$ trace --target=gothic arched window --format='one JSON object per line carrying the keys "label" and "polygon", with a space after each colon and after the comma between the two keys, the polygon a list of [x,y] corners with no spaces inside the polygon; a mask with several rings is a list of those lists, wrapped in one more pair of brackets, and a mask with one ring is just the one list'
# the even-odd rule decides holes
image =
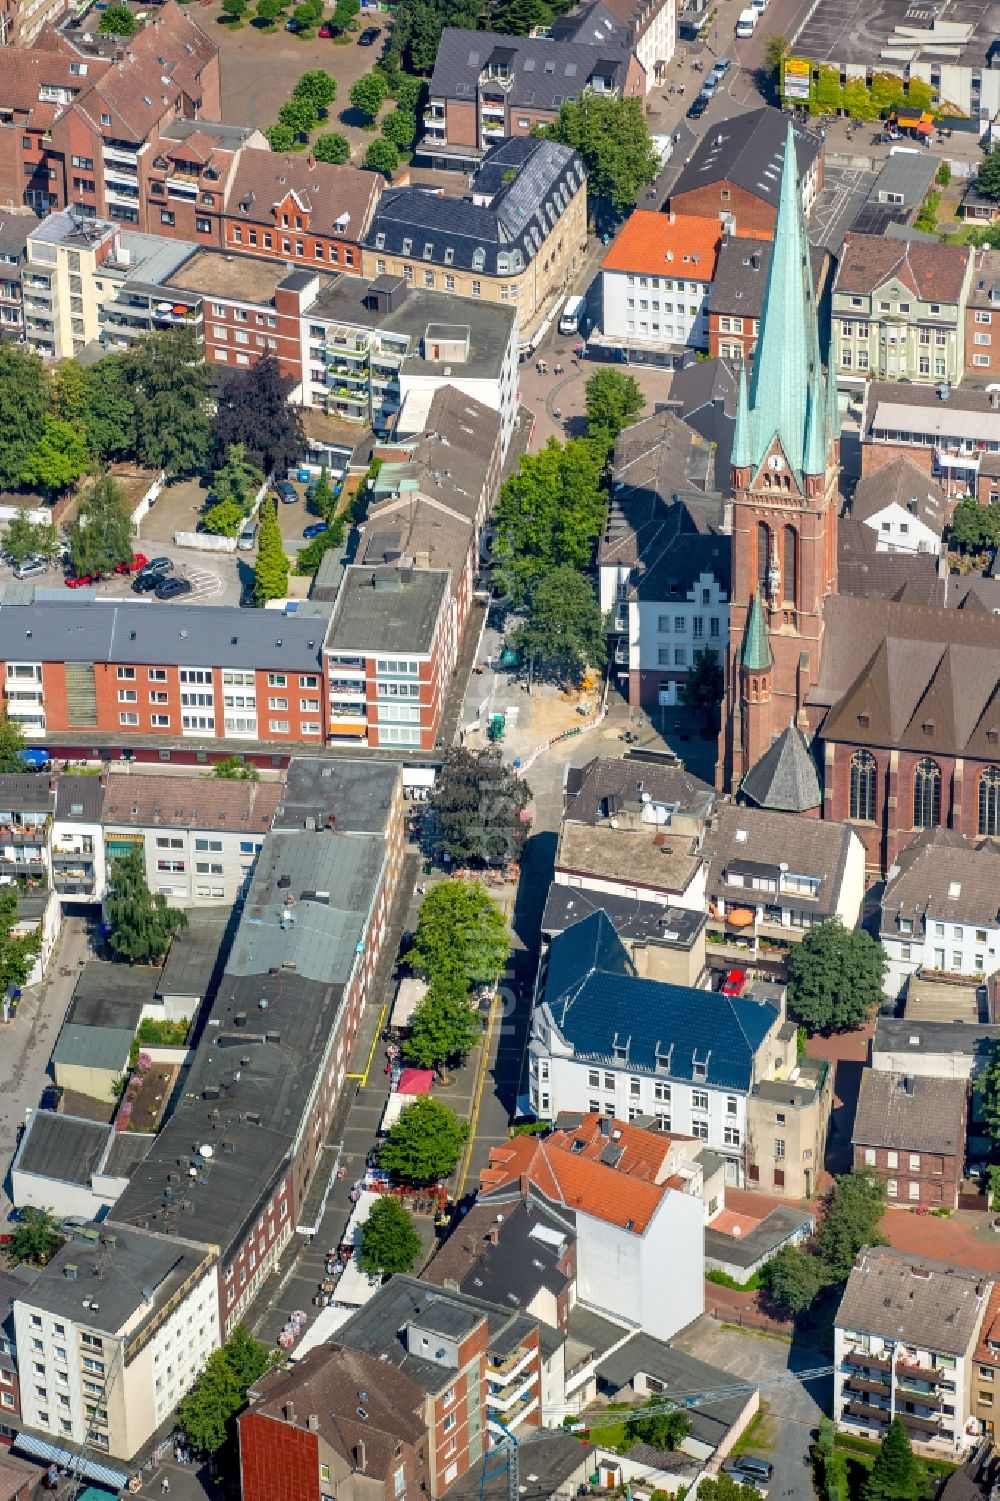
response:
{"label": "gothic arched window", "polygon": [[978,810],[978,834],[983,837],[1000,835],[1000,767],[994,765],[984,768],[979,781]]}
{"label": "gothic arched window", "polygon": [[917,828],[926,828],[938,825],[940,821],[941,805],[941,771],[939,766],[933,759],[925,758],[919,762],[915,768],[913,790],[913,826]]}
{"label": "gothic arched window", "polygon": [[768,572],[770,563],[770,530],[766,523],[760,521],[757,528],[757,583],[763,594],[767,593]]}
{"label": "gothic arched window", "polygon": [[797,599],[797,534],[793,526],[785,526],[783,537],[783,571],[782,594],[783,600],[788,603],[795,604]]}
{"label": "gothic arched window", "polygon": [[877,764],[874,755],[867,751],[858,751],[852,756],[850,770],[849,816],[852,820],[874,822],[876,815],[876,792]]}

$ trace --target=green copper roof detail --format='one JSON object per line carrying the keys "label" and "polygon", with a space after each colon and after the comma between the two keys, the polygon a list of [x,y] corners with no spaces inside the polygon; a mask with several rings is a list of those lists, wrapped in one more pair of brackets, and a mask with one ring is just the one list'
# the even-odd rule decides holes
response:
{"label": "green copper roof detail", "polygon": [[841,432],[836,378],[831,363],[827,372],[826,391],[827,397],[826,410],[828,430],[831,439],[838,439]]}
{"label": "green copper roof detail", "polygon": [[751,603],[743,646],[741,662],[744,669],[757,672],[769,670],[773,666],[773,661],[759,588],[755,589]]}
{"label": "green copper roof detail", "polygon": [[[777,437],[793,470],[801,476],[805,461],[811,399],[817,380],[822,380],[817,317],[808,243],[801,206],[793,127],[788,123],[778,209],[760,320],[760,334],[756,350],[749,399],[750,467],[760,464],[770,443]],[[825,469],[826,449],[818,430],[810,443],[810,462],[823,447],[823,461],[815,472]],[[825,398],[816,417],[822,417],[821,428],[826,429]]]}
{"label": "green copper roof detail", "polygon": [[827,411],[826,384],[820,369],[814,374],[810,387],[807,408],[805,441],[803,451],[802,467],[805,473],[815,475],[825,473],[829,445],[827,441]]}
{"label": "green copper roof detail", "polygon": [[737,407],[731,457],[731,464],[736,467],[747,467],[753,465],[752,441],[749,412],[745,362],[741,362],[739,375]]}

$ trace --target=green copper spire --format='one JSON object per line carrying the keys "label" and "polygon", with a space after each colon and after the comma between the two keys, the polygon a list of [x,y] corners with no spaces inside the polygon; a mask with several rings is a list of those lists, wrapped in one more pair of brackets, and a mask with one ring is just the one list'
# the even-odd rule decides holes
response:
{"label": "green copper spire", "polygon": [[766,671],[772,667],[773,661],[759,588],[755,589],[751,603],[743,646],[741,663],[744,668],[750,671]]}
{"label": "green copper spire", "polygon": [[841,430],[840,425],[836,378],[831,365],[828,369],[826,383],[827,405],[827,421],[829,434],[831,439],[839,439]]}
{"label": "green copper spire", "polygon": [[805,439],[802,462],[803,472],[812,475],[821,475],[825,472],[828,454],[827,429],[827,408],[826,385],[821,371],[817,369],[810,384],[807,407]]}
{"label": "green copper spire", "polygon": [[738,385],[738,396],[731,459],[731,464],[736,467],[747,467],[753,465],[752,438],[750,428],[745,362],[741,362]]}
{"label": "green copper spire", "polygon": [[809,252],[801,205],[793,129],[790,121],[787,128],[778,211],[760,321],[760,334],[755,355],[749,405],[754,437],[752,463],[759,464],[772,440],[777,436],[794,471],[802,474],[811,388],[821,371],[816,310]]}

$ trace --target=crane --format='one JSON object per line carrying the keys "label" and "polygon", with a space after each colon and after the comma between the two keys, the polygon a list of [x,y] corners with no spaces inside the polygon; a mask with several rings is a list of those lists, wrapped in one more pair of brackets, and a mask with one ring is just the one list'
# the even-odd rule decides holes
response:
{"label": "crane", "polygon": [[[699,1391],[681,1392],[637,1410],[643,1417],[661,1412],[681,1411],[716,1405],[734,1398],[748,1396],[757,1390],[820,1380],[834,1374],[837,1368],[833,1363],[787,1373],[757,1382],[744,1381]],[[500,1430],[501,1439],[484,1454],[479,1501],[485,1501],[488,1482],[506,1472],[506,1501],[519,1501],[520,1489],[519,1454],[520,1439],[498,1419],[493,1419],[494,1426]],[[562,1430],[541,1427],[535,1436],[553,1436]],[[553,1413],[574,1411],[568,1404],[562,1404],[552,1409]]]}

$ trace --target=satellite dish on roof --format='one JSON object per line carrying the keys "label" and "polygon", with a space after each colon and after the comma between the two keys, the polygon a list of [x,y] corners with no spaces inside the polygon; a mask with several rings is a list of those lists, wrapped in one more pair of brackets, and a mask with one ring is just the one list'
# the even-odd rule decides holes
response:
{"label": "satellite dish on roof", "polygon": [[214,1148],[209,1142],[200,1146],[200,1155],[206,1159],[211,1159],[214,1154]]}

